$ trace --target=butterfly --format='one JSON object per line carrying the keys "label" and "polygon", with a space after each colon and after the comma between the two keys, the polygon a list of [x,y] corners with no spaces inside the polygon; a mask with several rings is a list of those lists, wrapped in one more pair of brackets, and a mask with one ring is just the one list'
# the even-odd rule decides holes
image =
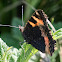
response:
{"label": "butterfly", "polygon": [[[47,15],[42,11],[44,10],[38,9],[40,10],[36,10],[31,17],[27,22],[22,32],[23,34],[24,39],[27,40],[25,41],[29,43],[27,44],[30,44],[34,47],[40,51],[44,53],[48,53],[48,54],[52,55],[52,54],[54,51],[54,46],[56,41],[54,40],[53,39],[51,33],[51,31],[48,26],[47,19],[48,18]],[[20,30],[21,30],[21,29],[20,28]]]}

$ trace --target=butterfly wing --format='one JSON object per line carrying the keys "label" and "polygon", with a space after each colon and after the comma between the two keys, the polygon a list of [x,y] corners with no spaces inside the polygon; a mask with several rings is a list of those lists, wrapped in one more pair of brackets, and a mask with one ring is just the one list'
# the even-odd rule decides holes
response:
{"label": "butterfly wing", "polygon": [[41,29],[40,31],[38,26],[32,27],[28,22],[23,32],[23,35],[26,41],[27,42],[32,45],[37,49],[43,52],[45,52],[45,43],[44,39],[41,35]]}
{"label": "butterfly wing", "polygon": [[55,43],[50,33],[50,31],[48,27],[48,25],[46,21],[47,16],[46,16],[42,10],[38,10],[34,12],[32,16],[27,23],[24,29],[23,34],[24,38],[26,41],[27,42],[33,46],[37,49],[44,53],[46,52],[50,54],[51,56],[54,51],[54,43]]}

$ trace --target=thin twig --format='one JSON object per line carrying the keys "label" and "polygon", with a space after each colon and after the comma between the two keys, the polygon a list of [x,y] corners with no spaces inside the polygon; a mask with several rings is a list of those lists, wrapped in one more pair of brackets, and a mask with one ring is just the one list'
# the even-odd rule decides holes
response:
{"label": "thin twig", "polygon": [[23,45],[20,45],[21,47],[24,51],[24,56],[26,60],[25,53],[25,48],[24,50]]}
{"label": "thin twig", "polygon": [[56,31],[54,27],[48,19],[47,20],[47,21],[50,26],[54,32]]}

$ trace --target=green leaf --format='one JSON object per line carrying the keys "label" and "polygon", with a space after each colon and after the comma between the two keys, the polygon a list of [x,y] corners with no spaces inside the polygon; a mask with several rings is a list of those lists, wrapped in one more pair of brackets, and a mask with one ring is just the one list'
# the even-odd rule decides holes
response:
{"label": "green leaf", "polygon": [[[5,62],[9,62],[9,60],[11,56],[11,47],[9,47],[5,44],[7,43],[4,43],[2,39],[0,37],[0,46],[1,50],[0,48],[1,53],[0,51],[1,61]],[[8,50],[7,51],[7,49],[8,49]]]}
{"label": "green leaf", "polygon": [[53,25],[56,29],[57,30],[61,28],[62,28],[62,22],[57,22],[59,23],[53,23]]}
{"label": "green leaf", "polygon": [[1,58],[0,57],[1,61],[6,62],[12,62],[10,61],[15,62],[27,62],[31,57],[32,56],[38,51],[38,50],[33,47],[29,44],[24,43],[21,47],[23,47],[18,50],[17,48],[9,47],[7,46],[5,42],[2,42],[4,41],[0,39],[0,52],[1,50],[0,54]]}
{"label": "green leaf", "polygon": [[1,37],[6,43],[8,46],[12,46],[11,45],[17,48],[21,47],[20,46],[19,44],[19,40],[17,40],[17,39],[12,37],[11,33],[6,33],[8,32],[4,33],[0,33],[2,34]]}
{"label": "green leaf", "polygon": [[21,50],[19,50],[16,48],[11,47],[7,46],[5,42],[0,38],[0,61],[5,62],[12,62],[10,61],[15,62],[17,62],[17,58],[19,57]]}
{"label": "green leaf", "polygon": [[[23,41],[24,40],[22,34],[18,28],[14,28],[13,27],[11,31],[12,33],[14,38],[18,39],[19,41]],[[12,22],[12,26],[16,26],[19,27],[20,24],[22,27],[22,21],[18,18],[14,17],[16,18],[13,18]]]}
{"label": "green leaf", "polygon": [[53,34],[53,38],[56,40],[60,38],[62,38],[62,28],[60,29],[59,29],[54,33]]}
{"label": "green leaf", "polygon": [[33,47],[29,44],[24,43],[23,46],[24,49],[22,50],[21,54],[18,59],[17,62],[28,62],[28,61],[31,57],[32,56],[33,56],[38,50]]}
{"label": "green leaf", "polygon": [[59,50],[58,50],[54,51],[54,52],[52,56],[48,56],[50,57],[50,61],[52,62],[56,62],[56,59],[55,59],[59,53]]}
{"label": "green leaf", "polygon": [[[19,29],[19,28],[11,28],[11,32],[4,32],[6,33],[2,32],[1,34],[1,38],[6,42],[8,46],[12,46],[11,45],[17,48],[21,48],[20,47],[19,43],[24,41],[22,34]],[[17,26],[18,27],[18,25],[22,24],[20,19],[15,17],[12,19],[12,24],[11,22],[12,26]]]}

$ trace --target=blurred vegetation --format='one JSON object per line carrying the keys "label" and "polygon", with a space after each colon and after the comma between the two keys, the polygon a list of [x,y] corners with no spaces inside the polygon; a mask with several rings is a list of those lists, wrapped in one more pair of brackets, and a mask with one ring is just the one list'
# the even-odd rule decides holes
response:
{"label": "blurred vegetation", "polygon": [[[13,48],[13,47],[8,47],[5,42],[0,38],[0,60],[1,62],[27,62],[33,54],[35,54],[38,51],[34,48],[32,46],[25,43],[23,44],[23,48],[20,48],[21,49]],[[30,51],[31,48],[31,51]],[[26,50],[24,51],[24,50]],[[32,54],[32,53],[34,53]],[[22,46],[22,45],[21,46]],[[24,49],[23,48],[24,48]],[[34,52],[33,51],[34,51]]]}
{"label": "blurred vegetation", "polygon": [[[23,15],[24,19],[24,23],[26,23],[32,15],[34,11],[35,7],[36,9],[40,9],[44,10],[44,12],[48,15],[49,19],[52,23],[56,30],[60,29],[59,30],[59,32],[53,33],[52,32],[53,36],[53,37],[56,41],[59,37],[60,39],[59,40],[62,40],[62,30],[61,32],[62,29],[59,28],[62,28],[62,0],[24,0],[26,1],[22,0],[5,0],[7,1],[3,0],[0,0],[0,24],[3,24],[15,26],[22,25],[22,4],[24,7],[23,6],[24,9],[23,10],[24,14],[23,12],[24,16]],[[22,44],[21,45],[25,44],[23,43],[24,39],[21,32],[20,33],[19,29],[6,27],[0,27],[0,35],[4,42],[10,47],[12,46],[18,49],[22,48],[21,47],[20,44],[21,41]],[[52,56],[53,60],[51,59],[52,62],[57,62],[57,61],[60,62],[60,61],[61,60],[56,58],[58,57],[60,58],[62,56],[59,57],[59,55],[60,54],[58,54],[60,50],[59,51],[60,47],[61,46],[59,46],[57,52],[54,52],[57,54],[54,56],[55,55]],[[32,54],[30,53],[29,50],[26,51],[28,51],[28,55]],[[58,46],[59,44],[59,42],[58,40],[57,44]],[[28,58],[27,59],[27,60],[33,55],[27,57],[30,57]],[[35,54],[36,50],[35,50],[33,54]],[[57,60],[55,61],[55,57]],[[60,42],[61,44],[60,45],[62,44],[61,41]],[[29,49],[31,47],[30,45]],[[36,60],[33,61],[36,62]],[[13,59],[12,57],[11,59]],[[37,62],[39,62],[38,60]]]}

